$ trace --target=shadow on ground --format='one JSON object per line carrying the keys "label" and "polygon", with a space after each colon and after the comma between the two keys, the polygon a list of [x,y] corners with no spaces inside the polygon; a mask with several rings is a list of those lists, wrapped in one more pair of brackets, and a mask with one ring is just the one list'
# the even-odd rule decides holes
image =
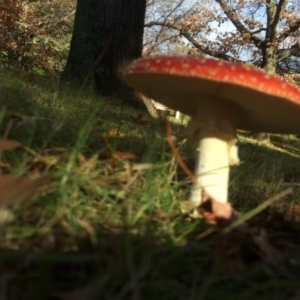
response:
{"label": "shadow on ground", "polygon": [[168,241],[168,237],[159,240],[151,234],[151,230],[143,236],[135,234],[134,230],[125,230],[118,233],[107,232],[99,234],[98,243],[88,250],[80,254],[65,254],[34,252],[8,251],[2,250],[0,254],[1,264],[1,275],[0,279],[2,299],[12,300],[19,299],[29,300],[42,299],[52,300],[57,299],[110,299],[164,299],[168,300],[189,299],[193,300],[200,299],[290,299],[298,293],[300,271],[299,267],[300,257],[299,249],[295,249],[275,260],[260,257],[255,246],[246,242],[237,252],[235,245],[236,241],[222,237],[218,234],[212,234],[205,238],[199,238],[200,231],[197,225],[184,245],[173,245]]}

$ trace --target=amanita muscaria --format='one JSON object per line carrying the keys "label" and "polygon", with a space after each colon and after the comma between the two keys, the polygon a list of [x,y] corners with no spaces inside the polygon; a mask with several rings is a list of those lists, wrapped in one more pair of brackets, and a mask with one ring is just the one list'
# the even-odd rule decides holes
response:
{"label": "amanita muscaria", "polygon": [[188,134],[197,141],[197,154],[195,172],[198,182],[193,188],[190,198],[197,207],[202,201],[203,191],[215,200],[223,203],[227,202],[229,171],[230,165],[239,164],[238,153],[236,143],[236,129],[241,129],[259,132],[294,133],[300,133],[300,90],[273,76],[249,66],[226,62],[218,60],[195,57],[156,56],[134,61],[127,69],[124,75],[126,82],[135,89],[148,97],[184,114],[189,115],[191,119],[186,129]]}

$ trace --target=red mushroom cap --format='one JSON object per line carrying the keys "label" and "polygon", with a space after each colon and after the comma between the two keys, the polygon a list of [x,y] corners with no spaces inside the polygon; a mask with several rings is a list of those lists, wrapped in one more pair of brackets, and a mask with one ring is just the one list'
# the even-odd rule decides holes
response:
{"label": "red mushroom cap", "polygon": [[197,109],[211,97],[221,102],[229,103],[239,107],[240,114],[236,126],[241,129],[249,130],[273,132],[300,133],[300,90],[274,76],[258,70],[248,65],[244,65],[217,60],[196,57],[156,56],[137,60],[130,65],[125,72],[124,77],[128,84],[147,96],[171,108],[192,116],[196,113]]}

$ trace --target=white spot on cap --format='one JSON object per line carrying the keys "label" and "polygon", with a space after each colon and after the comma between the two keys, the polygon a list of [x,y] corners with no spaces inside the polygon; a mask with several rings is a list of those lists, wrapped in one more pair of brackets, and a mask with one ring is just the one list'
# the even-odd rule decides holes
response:
{"label": "white spot on cap", "polygon": [[214,70],[209,70],[208,72],[209,76],[215,76],[216,75],[216,71]]}
{"label": "white spot on cap", "polygon": [[244,66],[243,64],[243,68],[247,71],[252,71],[253,70],[253,66],[252,68],[249,64],[245,64]]}

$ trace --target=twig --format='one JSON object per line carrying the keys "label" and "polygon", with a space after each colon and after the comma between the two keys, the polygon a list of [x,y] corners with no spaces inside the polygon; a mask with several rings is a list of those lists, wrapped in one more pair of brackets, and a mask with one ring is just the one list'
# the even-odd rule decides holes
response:
{"label": "twig", "polygon": [[166,136],[170,149],[176,160],[183,170],[191,179],[194,183],[198,184],[198,182],[195,176],[182,159],[175,146],[173,142],[172,136],[170,123],[167,118],[165,120]]}

